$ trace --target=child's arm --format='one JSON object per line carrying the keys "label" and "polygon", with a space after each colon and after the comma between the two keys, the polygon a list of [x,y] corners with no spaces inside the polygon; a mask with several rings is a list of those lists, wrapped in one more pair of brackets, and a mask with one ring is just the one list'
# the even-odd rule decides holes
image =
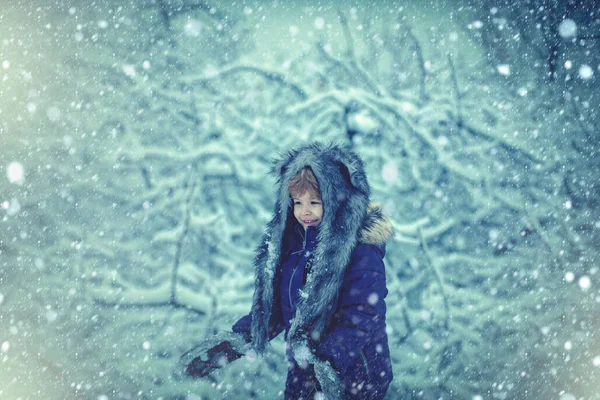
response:
{"label": "child's arm", "polygon": [[[236,322],[232,328],[233,333],[225,333],[209,338],[182,355],[179,362],[179,366],[184,374],[194,377],[204,377],[214,370],[222,367],[230,363],[243,356],[246,351],[250,349],[251,335],[251,314],[248,314]],[[270,322],[269,331],[271,340],[279,334],[284,328],[280,310],[275,309]]]}
{"label": "child's arm", "polygon": [[[281,313],[279,308],[274,307],[273,313],[270,320],[269,327],[269,340],[271,340],[278,336],[284,329],[285,327]],[[232,327],[233,332],[242,334],[247,342],[250,342],[252,338],[251,333],[251,325],[252,317],[250,313],[237,321]]]}
{"label": "child's arm", "polygon": [[318,345],[316,355],[320,358],[328,361],[342,374],[354,363],[360,352],[372,337],[374,332],[379,329],[384,329],[386,308],[384,300],[388,292],[386,285],[385,269],[383,261],[377,250],[369,245],[360,245],[361,247],[352,258],[346,272],[338,303],[338,307],[329,329]]}
{"label": "child's arm", "polygon": [[[246,351],[250,350],[252,338],[251,331],[251,325],[252,317],[250,313],[237,321],[232,327],[232,332],[223,332],[220,334],[209,338],[182,355],[179,361],[180,372],[193,377],[204,377],[214,370],[234,361],[244,355]],[[270,340],[276,337],[283,331],[285,326],[277,296],[274,300],[272,314],[269,325]]]}

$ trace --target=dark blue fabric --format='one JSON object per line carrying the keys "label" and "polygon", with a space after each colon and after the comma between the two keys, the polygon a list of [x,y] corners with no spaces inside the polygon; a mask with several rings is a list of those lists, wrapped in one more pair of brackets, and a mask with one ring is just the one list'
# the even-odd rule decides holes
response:
{"label": "dark blue fabric", "polygon": [[317,229],[313,227],[309,227],[306,231],[297,223],[294,232],[287,241],[288,246],[284,246],[282,254],[282,260],[279,273],[281,277],[279,292],[280,296],[282,316],[286,331],[290,328],[291,322],[295,315],[296,311],[296,307],[300,298],[300,290],[306,281],[308,272],[307,265],[316,244]]}
{"label": "dark blue fabric", "polygon": [[[351,259],[346,271],[335,314],[320,341],[311,343],[316,356],[329,361],[339,374],[345,388],[344,399],[382,399],[393,377],[389,352],[385,320],[386,306],[384,300],[387,294],[384,260],[385,247],[368,244],[358,244],[351,255]],[[308,272],[307,263],[316,245],[317,228],[309,227],[305,233],[301,225],[297,224],[284,239],[281,264],[275,278],[274,292],[276,297],[269,327],[271,339],[288,328],[295,314],[301,287],[305,283]],[[287,355],[290,365],[286,382],[286,398],[304,398],[309,394],[320,388],[314,374],[312,367],[304,368],[295,362],[292,352],[288,347]],[[242,332],[250,342],[251,316],[247,315],[238,321],[233,327],[233,332]]]}
{"label": "dark blue fabric", "polygon": [[316,349],[316,354],[319,358],[328,360],[340,374],[346,390],[345,399],[382,399],[393,377],[387,337],[385,320],[386,306],[384,300],[387,294],[385,270],[383,259],[386,247],[367,244],[358,244],[352,254],[351,259],[346,271],[335,314]]}

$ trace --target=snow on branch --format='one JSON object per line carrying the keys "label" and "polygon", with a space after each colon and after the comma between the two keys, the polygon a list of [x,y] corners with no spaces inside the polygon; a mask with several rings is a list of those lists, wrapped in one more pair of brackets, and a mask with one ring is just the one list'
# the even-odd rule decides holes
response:
{"label": "snow on branch", "polygon": [[253,66],[249,65],[236,65],[217,72],[208,77],[204,76],[190,76],[182,78],[182,82],[192,85],[204,85],[213,80],[220,79],[224,79],[237,74],[244,73],[255,74],[289,89],[297,95],[302,100],[306,99],[308,95],[307,91],[298,84],[293,82],[283,74],[277,71],[268,69],[264,67]]}

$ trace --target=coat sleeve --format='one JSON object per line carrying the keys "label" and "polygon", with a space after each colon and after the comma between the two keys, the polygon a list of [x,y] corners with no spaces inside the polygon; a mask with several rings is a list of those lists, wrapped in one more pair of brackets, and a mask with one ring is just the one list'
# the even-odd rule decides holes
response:
{"label": "coat sleeve", "polygon": [[362,350],[377,330],[385,328],[385,320],[386,306],[384,300],[388,292],[386,285],[385,269],[382,257],[373,245],[359,245],[355,251],[347,268],[340,294],[336,313],[333,318],[329,328],[315,350],[316,356],[330,362],[336,370],[342,374],[358,359]]}
{"label": "coat sleeve", "polygon": [[[251,313],[239,319],[232,327],[233,332],[242,334],[247,343],[252,340],[251,331],[251,325],[252,317]],[[284,329],[284,325],[279,311],[278,315],[272,315],[269,325],[269,340],[271,340],[278,336]]]}

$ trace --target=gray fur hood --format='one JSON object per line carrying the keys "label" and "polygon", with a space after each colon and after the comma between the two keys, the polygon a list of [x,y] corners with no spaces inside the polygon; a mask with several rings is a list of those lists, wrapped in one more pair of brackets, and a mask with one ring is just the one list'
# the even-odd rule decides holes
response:
{"label": "gray fur hood", "polygon": [[319,184],[324,210],[317,237],[317,245],[313,253],[313,264],[302,291],[295,317],[286,338],[293,348],[295,343],[304,342],[309,338],[318,340],[335,312],[340,288],[353,250],[359,242],[377,244],[384,255],[384,245],[391,233],[390,225],[376,204],[369,205],[370,190],[362,160],[355,152],[336,144],[324,144],[316,142],[289,151],[274,162],[271,172],[277,176],[277,200],[273,214],[255,256],[255,287],[252,310],[252,347],[261,354],[268,342],[268,324],[272,313],[274,293],[273,280],[280,261],[286,228],[295,222],[287,184],[305,167],[310,166]]}

